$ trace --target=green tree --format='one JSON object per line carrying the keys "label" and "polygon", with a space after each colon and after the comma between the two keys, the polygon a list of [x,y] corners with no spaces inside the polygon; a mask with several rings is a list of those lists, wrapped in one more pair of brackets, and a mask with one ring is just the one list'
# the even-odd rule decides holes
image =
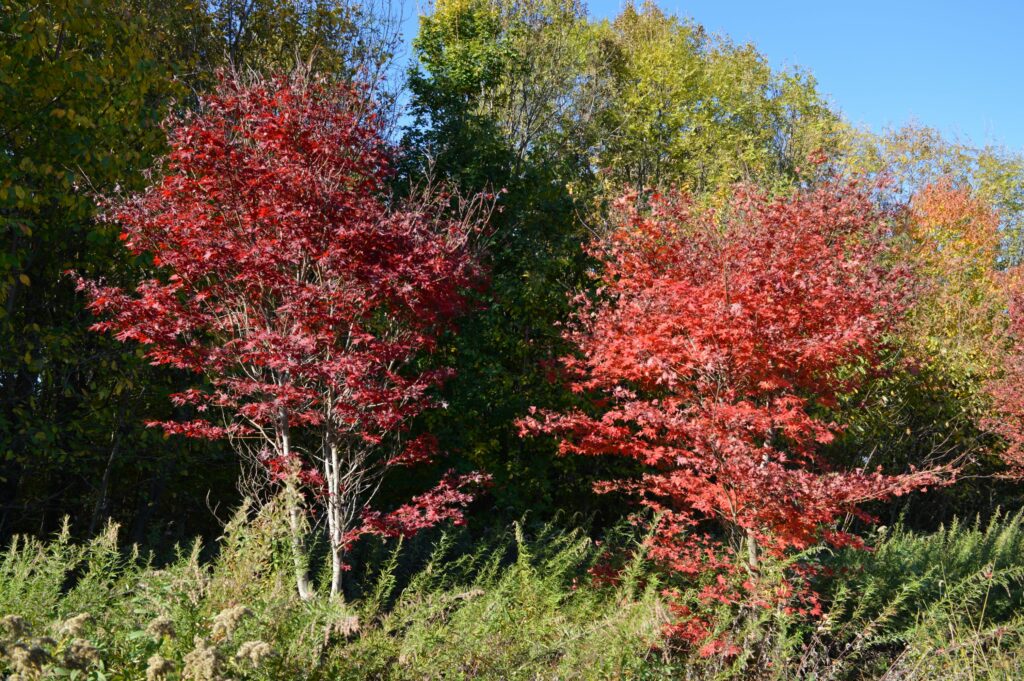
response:
{"label": "green tree", "polygon": [[410,155],[405,179],[431,174],[456,183],[464,191],[506,188],[488,245],[492,279],[476,313],[466,320],[450,347],[459,374],[449,387],[450,410],[432,428],[448,446],[495,475],[499,506],[515,509],[594,508],[589,481],[603,474],[598,467],[623,463],[578,462],[555,457],[550,442],[521,440],[512,423],[532,406],[558,408],[573,399],[553,379],[564,351],[560,323],[568,317],[571,294],[587,287],[589,262],[579,245],[603,222],[606,197],[625,186],[688,184],[704,195],[740,179],[791,185],[808,152],[833,142],[838,121],[816,94],[812,80],[798,73],[775,74],[751,47],[737,48],[646,4],[640,11],[629,6],[615,22],[589,22],[583,6],[573,0],[440,0],[433,14],[423,18],[414,45],[418,62],[410,77],[414,123],[404,138]]}
{"label": "green tree", "polygon": [[214,71],[234,61],[239,67],[277,70],[293,68],[297,60],[342,78],[367,77],[390,63],[384,18],[338,2],[193,2],[189,0],[1,0],[0,19],[0,338],[0,537],[11,531],[45,531],[66,512],[75,515],[79,532],[98,528],[107,516],[133,520],[132,539],[142,541],[155,514],[181,519],[175,531],[186,532],[185,523],[214,518],[195,502],[213,489],[212,502],[233,497],[237,469],[225,450],[167,441],[143,425],[146,420],[168,418],[165,395],[179,384],[182,377],[150,367],[133,351],[87,331],[93,321],[64,272],[70,269],[115,283],[127,281],[148,264],[144,258],[128,259],[118,247],[117,226],[96,221],[95,195],[139,188],[145,173],[165,149],[160,123],[172,106],[189,107],[213,81]]}
{"label": "green tree", "polygon": [[310,64],[319,72],[351,77],[356,69],[367,69],[374,73],[388,66],[398,39],[394,23],[396,18],[384,12],[373,12],[374,5],[338,0],[208,0],[209,15],[228,58],[238,67],[275,68],[301,60]]}
{"label": "green tree", "polygon": [[921,285],[900,332],[899,351],[890,358],[890,372],[863,392],[848,397],[843,414],[850,424],[843,445],[854,458],[868,453],[873,463],[901,465],[956,461],[966,466],[961,483],[925,497],[917,495],[878,510],[893,520],[901,513],[916,526],[930,528],[957,515],[987,514],[999,507],[1017,507],[1021,501],[1019,490],[991,478],[999,464],[989,453],[994,438],[979,426],[992,409],[986,386],[1000,366],[999,350],[1006,321],[1007,300],[1002,271],[1020,263],[1024,221],[1024,158],[998,146],[979,147],[943,136],[939,131],[913,123],[879,134],[848,128],[833,165],[842,172],[890,180],[877,197],[896,211],[895,236],[900,242],[903,261],[916,269]]}
{"label": "green tree", "polygon": [[586,467],[555,457],[550,443],[522,440],[514,423],[531,405],[560,406],[569,397],[549,375],[562,348],[560,321],[568,317],[570,293],[584,285],[587,262],[580,246],[586,232],[583,218],[589,207],[571,189],[593,185],[587,150],[590,125],[609,76],[604,43],[596,41],[579,5],[569,0],[528,0],[521,2],[478,0],[441,0],[431,16],[423,18],[414,46],[418,62],[409,79],[415,123],[406,133],[407,179],[431,175],[457,184],[463,191],[504,190],[486,242],[490,284],[479,296],[477,311],[464,320],[448,348],[458,373],[447,389],[448,410],[430,424],[444,447],[463,456],[494,475],[496,503],[515,516],[530,508],[542,515],[560,507],[585,508],[590,501]]}
{"label": "green tree", "polygon": [[904,201],[929,185],[943,181],[951,181],[955,186],[969,189],[998,213],[1001,239],[1000,267],[1005,268],[1020,264],[1024,259],[1024,155],[997,145],[978,146],[966,141],[950,139],[934,128],[913,123],[878,134],[850,128],[844,137],[837,163],[845,172],[888,176],[893,180],[889,199],[895,202]]}
{"label": "green tree", "polygon": [[773,188],[791,186],[811,153],[831,150],[840,141],[841,122],[818,94],[813,77],[799,70],[775,72],[752,45],[737,45],[724,38],[712,37],[699,25],[670,16],[648,1],[638,8],[630,3],[616,19],[601,26],[619,50],[616,94],[604,113],[595,160],[611,190],[684,185],[697,194],[723,189],[737,181],[755,182]]}
{"label": "green tree", "polygon": [[[157,62],[147,40],[146,25],[132,7],[110,0],[92,2],[7,0],[0,15],[0,93],[0,232],[4,235],[0,266],[0,447],[4,506],[0,532],[48,527],[65,511],[108,512],[113,471],[131,451],[135,473],[160,465],[170,453],[158,438],[142,432],[137,422],[146,411],[153,375],[132,353],[88,333],[89,318],[64,271],[73,268],[116,279],[134,265],[116,254],[116,227],[95,224],[93,191],[132,185],[161,147],[161,106],[177,93],[166,69]],[[122,482],[145,488],[145,478],[135,474]]]}

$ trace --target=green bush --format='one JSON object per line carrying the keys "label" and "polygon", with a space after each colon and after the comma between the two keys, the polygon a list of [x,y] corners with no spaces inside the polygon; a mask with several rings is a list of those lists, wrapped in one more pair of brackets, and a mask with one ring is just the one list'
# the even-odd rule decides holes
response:
{"label": "green bush", "polygon": [[900,679],[921,678],[1007,679],[1024,677],[1024,526],[1024,513],[995,517],[983,525],[980,520],[966,525],[956,521],[932,534],[916,534],[900,526],[878,529],[873,552],[843,551],[828,565],[833,572],[829,588],[830,609],[821,624],[816,643],[827,648],[833,678],[861,678],[881,674]]}
{"label": "green bush", "polygon": [[[620,527],[599,544],[578,530],[516,525],[508,532],[482,541],[461,530],[440,533],[428,541],[378,543],[349,575],[353,597],[347,601],[319,596],[303,602],[295,593],[286,518],[274,502],[256,512],[246,506],[229,522],[214,548],[196,543],[162,567],[132,551],[121,550],[113,525],[87,545],[71,542],[67,528],[48,542],[18,538],[0,558],[0,679],[48,678],[167,681],[373,679],[1024,679],[1024,517],[1020,514],[971,525],[956,524],[931,535],[918,535],[899,527],[878,531],[873,552],[846,551],[814,557],[822,566],[819,588],[829,610],[821,620],[806,620],[779,608],[724,607],[713,611],[714,624],[743,648],[737,656],[703,658],[693,651],[674,649],[660,636],[669,616],[663,588],[675,585],[683,602],[696,602],[696,587],[666,583],[645,560],[636,528]],[[611,554],[625,560],[613,584],[597,584],[588,571]],[[786,563],[763,563],[762,580],[784,572]]]}
{"label": "green bush", "polygon": [[70,543],[66,531],[48,543],[20,539],[7,550],[0,566],[0,614],[6,615],[0,637],[4,649],[0,671],[27,678],[64,676],[97,679],[214,679],[636,678],[657,654],[652,651],[664,621],[656,580],[640,580],[641,569],[628,570],[618,587],[594,588],[585,575],[602,550],[579,531],[561,532],[547,526],[528,539],[522,527],[471,552],[451,555],[462,537],[442,534],[427,562],[397,591],[404,546],[389,547],[380,563],[360,580],[361,597],[350,602],[319,597],[303,602],[294,592],[286,529],[279,509],[273,504],[254,514],[243,508],[227,526],[214,559],[203,562],[199,543],[160,569],[134,553],[119,553],[115,527],[82,547]]}

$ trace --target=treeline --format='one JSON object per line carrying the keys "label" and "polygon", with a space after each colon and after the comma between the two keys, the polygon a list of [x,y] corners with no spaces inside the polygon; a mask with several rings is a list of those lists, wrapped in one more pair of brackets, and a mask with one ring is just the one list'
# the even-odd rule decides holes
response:
{"label": "treeline", "polygon": [[156,159],[167,150],[161,123],[169,113],[196,107],[198,95],[212,88],[219,68],[267,71],[295,68],[297,61],[343,80],[357,73],[379,80],[399,39],[387,21],[356,6],[314,2],[138,2],[69,0],[56,2],[5,2],[0,13],[3,109],[0,133],[2,140],[3,299],[0,382],[2,393],[0,487],[0,533],[51,531],[64,515],[76,517],[76,531],[96,532],[109,516],[126,525],[132,540],[157,546],[212,529],[210,510],[236,498],[237,461],[223,446],[205,447],[168,438],[144,426],[146,421],[173,416],[167,395],[183,386],[181,375],[151,369],[135,350],[88,331],[91,320],[65,271],[71,269],[115,283],[134,279],[144,265],[121,250],[116,227],[97,223],[97,196],[142,188]]}
{"label": "treeline", "polygon": [[[557,456],[554,438],[522,438],[520,421],[532,408],[563,412],[581,403],[560,377],[560,359],[573,352],[563,330],[574,309],[572,294],[594,288],[598,262],[581,245],[606,232],[614,198],[631,192],[642,206],[658,191],[685,190],[700,207],[725,209],[738,182],[778,196],[822,186],[840,175],[891,179],[873,191],[876,203],[895,214],[897,258],[914,264],[927,294],[907,310],[878,374],[838,400],[843,432],[830,447],[833,460],[895,472],[955,465],[962,482],[870,508],[874,514],[928,528],[952,517],[1020,505],[1019,489],[990,477],[1002,470],[999,439],[983,424],[993,411],[989,383],[999,373],[1007,300],[1004,274],[1020,261],[1024,159],[1003,149],[973,147],[915,125],[878,136],[850,126],[820,92],[810,73],[772,69],[763,55],[650,5],[628,6],[614,20],[592,21],[581,4],[559,0],[441,0],[420,23],[411,66],[396,59],[402,43],[389,8],[309,0],[197,2],[6,1],[1,18],[0,213],[5,243],[0,261],[0,450],[0,535],[50,533],[70,514],[75,532],[95,535],[110,518],[125,526],[129,540],[156,548],[216,530],[222,510],[238,503],[239,459],[227,444],[168,437],[145,423],[189,418],[189,408],[168,398],[193,384],[183,372],[149,365],[141,349],[88,330],[96,322],[67,272],[129,288],[154,267],[150,258],[123,250],[117,224],[98,221],[97,199],[140,190],[158,177],[167,139],[160,121],[195,109],[224,72],[279,75],[299,69],[332,82],[369,84],[385,135],[395,144],[391,190],[400,197],[437,183],[465,197],[487,191],[499,197],[487,228],[482,260],[487,276],[453,331],[441,338],[434,356],[456,371],[438,396],[448,406],[421,414],[414,430],[433,434],[455,469],[486,471],[494,483],[470,522],[504,524],[528,512],[536,518],[580,512],[608,525],[626,513],[621,497],[593,495],[593,482],[637,473],[636,463],[610,457]],[[418,488],[414,478],[383,501],[393,506]]]}

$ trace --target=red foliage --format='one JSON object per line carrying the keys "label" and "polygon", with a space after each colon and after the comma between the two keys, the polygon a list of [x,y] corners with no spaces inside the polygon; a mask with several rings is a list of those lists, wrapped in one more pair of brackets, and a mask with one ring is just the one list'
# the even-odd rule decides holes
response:
{"label": "red foliage", "polygon": [[[561,454],[626,456],[643,464],[642,477],[599,483],[597,492],[626,492],[661,515],[650,555],[675,572],[698,577],[718,574],[705,589],[706,600],[728,603],[744,594],[739,582],[756,572],[756,556],[742,568],[735,551],[744,542],[776,556],[819,543],[858,544],[858,539],[833,527],[834,520],[848,513],[863,517],[859,503],[894,496],[936,481],[932,472],[888,476],[877,470],[840,470],[829,464],[824,448],[842,429],[827,416],[838,394],[854,388],[866,373],[843,368],[872,365],[887,331],[905,306],[910,275],[899,267],[887,267],[886,223],[864,190],[852,184],[836,184],[773,201],[750,189],[739,189],[722,212],[698,208],[686,196],[652,197],[650,211],[639,211],[635,195],[619,200],[617,227],[594,244],[593,251],[606,265],[597,301],[585,301],[567,335],[580,352],[564,359],[573,391],[590,398],[589,408],[534,414],[522,421],[523,432],[559,434]],[[694,642],[708,631],[686,617],[675,633]],[[731,548],[721,538],[723,528],[737,540]],[[794,595],[777,594],[776,603]]]}
{"label": "red foliage", "polygon": [[993,416],[982,424],[987,428],[1004,439],[1004,446],[998,454],[1007,467],[1005,475],[1013,479],[1024,479],[1024,281],[1020,267],[1005,273],[1003,281],[1009,294],[1009,325],[1007,331],[1007,350],[1002,360],[1002,375],[989,386],[995,409]]}
{"label": "red foliage", "polygon": [[481,488],[491,482],[485,475],[478,473],[458,476],[450,470],[437,486],[432,490],[414,498],[408,503],[387,514],[365,508],[362,514],[363,524],[356,532],[377,534],[387,537],[410,537],[420,530],[433,526],[445,520],[453,520],[454,524],[461,525],[465,521],[460,510],[472,501],[473,496],[463,489],[469,483]]}
{"label": "red foliage", "polygon": [[[433,404],[430,393],[450,372],[414,368],[413,361],[434,348],[437,336],[463,307],[461,291],[475,280],[479,270],[468,246],[481,221],[481,202],[453,218],[448,195],[425,192],[405,202],[393,202],[385,193],[390,153],[365,92],[357,88],[283,79],[245,84],[229,79],[203,100],[200,112],[168,122],[170,149],[158,180],[144,193],[112,203],[106,217],[122,225],[124,245],[134,254],[151,253],[155,273],[131,292],[80,279],[91,309],[102,319],[94,328],[142,345],[153,364],[171,366],[205,376],[205,386],[174,395],[175,404],[192,408],[196,419],[158,424],[168,432],[203,438],[228,437],[269,463],[272,475],[280,475],[301,459],[302,481],[325,488],[328,508],[341,526],[330,529],[336,544],[351,541],[355,523],[390,466],[429,462],[435,454],[431,439],[421,438],[404,447],[399,440],[411,419]],[[479,478],[448,476],[433,494],[421,497],[418,527],[457,514],[471,497],[453,491]],[[412,528],[403,506],[391,522]],[[383,520],[377,519],[362,531],[377,531]]]}

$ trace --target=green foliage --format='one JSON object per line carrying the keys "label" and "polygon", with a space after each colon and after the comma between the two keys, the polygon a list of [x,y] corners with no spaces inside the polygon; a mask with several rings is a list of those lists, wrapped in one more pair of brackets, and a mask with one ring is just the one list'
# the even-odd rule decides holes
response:
{"label": "green foliage", "polygon": [[818,93],[812,76],[796,70],[775,73],[752,45],[735,45],[727,39],[709,36],[700,25],[678,19],[646,1],[639,9],[630,3],[613,22],[601,26],[618,50],[615,93],[601,118],[600,145],[595,151],[596,162],[602,169],[603,180],[612,189],[683,185],[698,195],[724,188],[737,181],[756,182],[773,189],[793,185],[812,152],[832,152],[840,139],[840,121]]}
{"label": "green foliage", "polygon": [[[655,584],[651,583],[634,595],[635,584],[607,590],[571,586],[595,554],[593,543],[576,532],[561,534],[545,529],[529,542],[517,525],[511,545],[502,545],[491,555],[471,554],[455,561],[439,550],[401,595],[393,611],[382,620],[380,635],[402,640],[396,651],[401,666],[389,669],[393,678],[432,678],[442,674],[463,678],[598,678],[621,677],[645,664],[645,649],[658,637],[659,625]],[[511,563],[502,568],[504,552],[511,554]]]}
{"label": "green foliage", "polygon": [[994,671],[1016,655],[1015,669],[1020,670],[1024,621],[1020,614],[1024,601],[1024,513],[1007,516],[997,515],[987,523],[963,524],[956,521],[932,534],[915,534],[899,525],[878,530],[873,552],[842,551],[829,565],[834,574],[827,597],[831,604],[820,630],[829,648],[833,667],[848,674],[873,669],[883,671],[897,655],[909,678],[935,678],[929,675],[940,669],[960,673],[977,669],[977,678],[1004,678]]}
{"label": "green foliage", "polygon": [[990,479],[999,466],[991,451],[996,439],[980,426],[992,409],[989,384],[998,373],[1006,335],[1008,295],[1005,277],[999,270],[1000,229],[998,212],[963,180],[959,186],[947,175],[915,190],[909,209],[892,222],[898,258],[914,272],[916,283],[914,298],[888,348],[884,370],[866,384],[866,388],[843,398],[836,415],[849,425],[838,445],[850,460],[895,471],[943,465],[959,467],[963,482],[923,495],[915,495],[879,511],[891,521],[900,512],[912,526],[931,529],[959,514],[991,513],[998,505],[1017,507],[1021,496],[1009,485]]}
{"label": "green foliage", "polygon": [[[209,87],[214,71],[231,59],[247,68],[288,69],[299,59],[343,79],[360,70],[361,77],[376,78],[388,66],[394,36],[370,12],[343,4],[289,0],[263,3],[121,0],[3,0],[0,9],[0,315],[0,536],[26,530],[49,531],[66,511],[90,518],[77,531],[97,532],[109,515],[131,522],[131,537],[138,541],[183,539],[184,526],[164,521],[164,536],[154,535],[155,515],[178,516],[213,489],[217,499],[233,499],[237,465],[225,450],[165,439],[142,423],[171,417],[166,395],[177,387],[180,377],[148,367],[134,350],[88,331],[91,319],[65,273],[68,269],[118,285],[135,280],[150,266],[145,258],[127,258],[117,242],[117,225],[96,222],[96,195],[136,189],[165,146],[160,124],[172,105],[189,107],[194,89]],[[198,519],[209,528],[209,514]]]}
{"label": "green foliage", "polygon": [[[460,537],[443,535],[425,564],[402,578],[403,546],[399,543],[363,576],[363,599],[303,601],[293,594],[284,507],[273,502],[254,516],[243,508],[225,529],[215,561],[202,563],[198,545],[159,570],[136,556],[117,553],[114,528],[84,546],[71,543],[66,532],[45,545],[34,541],[12,544],[0,564],[0,610],[6,623],[22,619],[21,633],[0,632],[0,671],[17,671],[15,646],[37,647],[47,652],[46,674],[70,670],[65,652],[75,638],[86,642],[97,653],[80,670],[93,678],[144,679],[156,656],[170,664],[169,678],[315,679],[532,678],[631,678],[659,657],[649,649],[662,627],[657,582],[631,578],[615,588],[587,587],[584,574],[600,550],[580,532],[562,532],[543,526],[531,537],[522,527],[455,558],[451,553]],[[394,588],[399,578],[407,584],[400,592]],[[207,676],[197,676],[205,659]]]}
{"label": "green foliage", "polygon": [[[638,548],[643,539],[634,528],[620,527],[600,546],[580,532],[516,524],[507,532],[476,540],[462,531],[436,535],[432,545],[381,544],[377,556],[356,573],[359,595],[351,600],[316,598],[303,602],[293,591],[286,508],[278,499],[256,511],[243,506],[226,526],[213,560],[203,560],[199,542],[160,568],[132,553],[119,550],[114,526],[86,544],[72,542],[67,528],[48,542],[17,539],[0,558],[0,673],[116,679],[402,679],[447,678],[516,679],[929,679],[941,675],[956,679],[1015,678],[1024,654],[1024,621],[1019,614],[1024,576],[1024,517],[1001,517],[986,526],[956,524],[933,535],[918,535],[899,527],[878,532],[875,552],[845,551],[833,556],[802,556],[827,568],[819,577],[830,609],[821,622],[808,621],[777,608],[754,608],[743,613],[723,606],[715,624],[743,645],[737,655],[707,657],[666,647],[660,636],[668,615],[659,592],[664,586]],[[586,572],[614,555],[629,555],[613,584],[597,585]],[[765,561],[764,580],[790,567]],[[697,591],[680,595],[697,603]]]}
{"label": "green foliage", "polygon": [[[64,271],[71,269],[116,281],[142,264],[119,256],[115,226],[95,224],[94,193],[133,187],[164,142],[158,124],[168,101],[181,92],[153,49],[146,20],[129,5],[114,1],[37,3],[5,1],[0,17],[0,227],[4,245],[0,260],[0,495],[6,500],[1,530],[52,527],[59,516],[48,507],[55,498],[59,506],[94,515],[93,529],[98,529],[116,496],[142,520],[148,504],[160,505],[161,498],[143,499],[137,492],[162,493],[148,481],[172,478],[169,462],[190,450],[180,445],[169,446],[140,426],[143,415],[152,415],[156,396],[168,388],[167,376],[150,371],[132,351],[88,332],[90,320]],[[126,450],[138,458],[125,468]]]}
{"label": "green foliage", "polygon": [[[205,9],[203,20],[210,26],[203,38],[213,42],[213,63],[226,61],[236,69],[275,73],[289,70],[301,64],[316,73],[344,81],[358,79],[374,87],[385,114],[390,118],[397,94],[391,82],[394,57],[402,41],[397,26],[399,18],[390,3],[354,2],[343,0],[208,0],[202,3],[190,3],[190,7],[201,6]],[[213,83],[207,79],[201,84],[207,88]]]}
{"label": "green foliage", "polygon": [[[581,207],[566,187],[580,172],[559,145],[572,137],[575,127],[548,125],[563,112],[567,117],[586,88],[575,81],[575,66],[586,54],[585,24],[577,6],[568,2],[492,3],[488,0],[439,2],[434,14],[421,20],[420,34],[414,43],[419,64],[409,78],[416,125],[408,130],[406,176],[411,183],[426,175],[453,183],[464,192],[505,190],[485,241],[489,283],[478,297],[479,309],[463,321],[443,360],[458,371],[446,388],[447,409],[426,423],[445,448],[495,476],[495,501],[508,519],[530,510],[544,515],[559,507],[575,505],[581,511],[593,504],[588,475],[574,462],[556,459],[549,443],[524,442],[513,423],[532,405],[556,406],[568,398],[549,372],[562,344],[558,323],[568,317],[570,293],[584,285],[587,261],[579,247],[586,231],[579,217]],[[545,64],[530,54],[534,49],[568,58]],[[537,116],[546,123],[542,128],[531,123]]]}
{"label": "green foliage", "polygon": [[[1002,503],[1012,503],[1017,496],[1012,485],[988,477],[993,470],[986,451],[993,439],[978,427],[978,421],[987,413],[988,403],[982,391],[986,375],[949,361],[947,346],[935,347],[926,365],[916,361],[916,354],[904,339],[892,338],[892,345],[884,355],[880,374],[874,376],[855,392],[841,396],[833,417],[845,424],[845,430],[831,447],[835,459],[851,466],[880,467],[889,472],[905,472],[912,466],[919,468],[949,464],[965,467],[960,473],[966,480],[908,495],[884,504],[878,503],[868,506],[869,512],[888,524],[902,515],[911,527],[930,530],[960,514],[989,514]],[[867,373],[868,368],[858,364],[847,369]]]}

